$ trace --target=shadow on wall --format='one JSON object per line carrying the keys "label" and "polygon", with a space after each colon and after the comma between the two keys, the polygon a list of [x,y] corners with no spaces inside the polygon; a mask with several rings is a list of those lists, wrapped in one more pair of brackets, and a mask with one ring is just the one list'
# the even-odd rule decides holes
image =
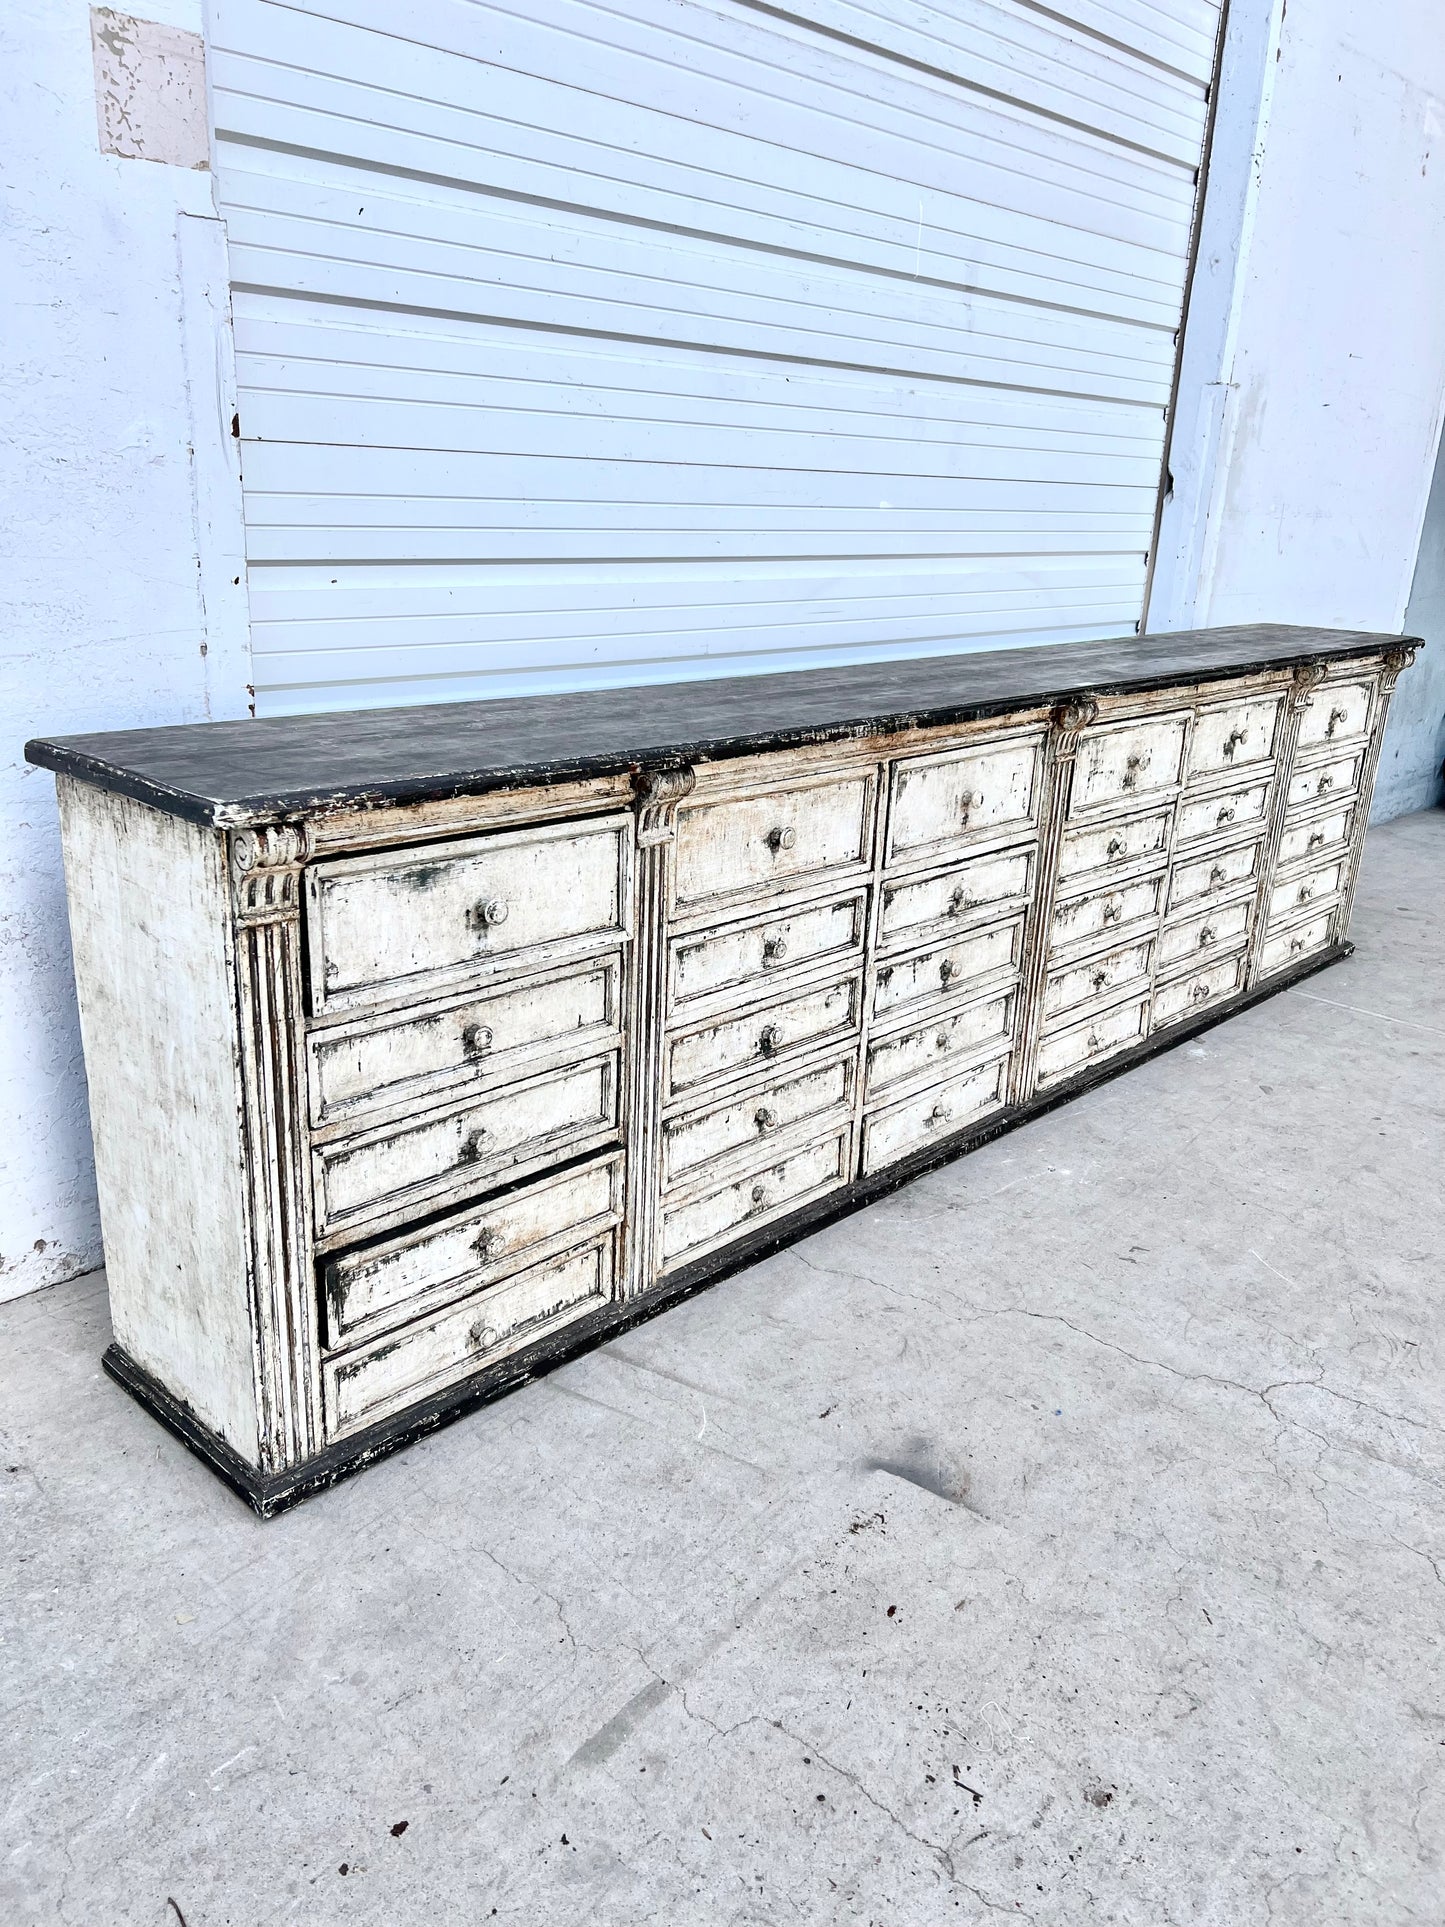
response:
{"label": "shadow on wall", "polygon": [[1381,756],[1370,820],[1380,822],[1445,801],[1441,767],[1445,754],[1445,446],[1442,442],[1424,523],[1414,580],[1404,626],[1406,633],[1423,636],[1426,647],[1397,684]]}

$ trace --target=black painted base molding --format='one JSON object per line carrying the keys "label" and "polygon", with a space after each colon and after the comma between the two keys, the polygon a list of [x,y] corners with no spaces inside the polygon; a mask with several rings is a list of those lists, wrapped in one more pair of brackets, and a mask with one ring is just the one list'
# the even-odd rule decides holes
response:
{"label": "black painted base molding", "polygon": [[1351,955],[1354,946],[1346,941],[1319,952],[1266,982],[1170,1027],[1168,1031],[1085,1071],[1022,1105],[1002,1111],[873,1176],[862,1179],[667,1278],[647,1294],[597,1314],[414,1405],[402,1414],[342,1440],[300,1466],[269,1474],[249,1464],[120,1347],[113,1343],[102,1356],[103,1369],[265,1519],[381,1458],[638,1325],[685,1298],[1019,1126],[1165,1052]]}

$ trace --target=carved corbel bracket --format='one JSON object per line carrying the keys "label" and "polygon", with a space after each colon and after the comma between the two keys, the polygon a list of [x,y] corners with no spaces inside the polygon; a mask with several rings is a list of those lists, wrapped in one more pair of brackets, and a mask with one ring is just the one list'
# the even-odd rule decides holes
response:
{"label": "carved corbel bracket", "polygon": [[1052,718],[1054,755],[1057,761],[1070,761],[1075,757],[1082,734],[1096,719],[1098,714],[1098,702],[1091,698],[1081,698],[1062,703],[1054,709]]}
{"label": "carved corbel bracket", "polygon": [[1309,706],[1313,693],[1326,676],[1326,666],[1321,664],[1300,664],[1293,669],[1291,694],[1289,699],[1291,710],[1302,711]]}
{"label": "carved corbel bracket", "polygon": [[1418,651],[1418,645],[1411,643],[1388,648],[1382,655],[1381,692],[1387,694],[1391,692],[1400,674],[1412,664]]}
{"label": "carved corbel bracket", "polygon": [[231,838],[231,857],[238,922],[254,924],[294,918],[299,912],[299,877],[311,853],[312,836],[307,824],[270,826],[240,831]]}
{"label": "carved corbel bracket", "polygon": [[638,819],[636,842],[640,848],[654,847],[673,841],[677,806],[695,787],[695,773],[690,765],[672,768],[635,771],[633,775],[634,805]]}

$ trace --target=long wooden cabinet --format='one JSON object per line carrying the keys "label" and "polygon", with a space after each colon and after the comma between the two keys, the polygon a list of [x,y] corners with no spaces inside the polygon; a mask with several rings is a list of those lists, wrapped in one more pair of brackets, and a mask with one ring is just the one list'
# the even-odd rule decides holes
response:
{"label": "long wooden cabinet", "polygon": [[32,743],[30,758],[57,770],[115,1338],[106,1366],[264,1514],[800,1233],[1341,955],[1389,695],[1412,647],[1397,639],[1270,628],[598,695]]}

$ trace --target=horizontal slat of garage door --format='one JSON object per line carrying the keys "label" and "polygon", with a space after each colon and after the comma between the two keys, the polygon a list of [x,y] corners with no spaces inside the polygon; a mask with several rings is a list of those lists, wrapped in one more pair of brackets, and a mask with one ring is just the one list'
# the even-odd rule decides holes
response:
{"label": "horizontal slat of garage door", "polygon": [[277,713],[942,652],[1003,640],[1127,632],[1140,612],[1217,20],[1212,0],[960,0],[938,9],[910,0],[804,0],[782,7],[737,0],[409,0],[221,0],[211,49],[220,187],[231,239],[258,712]]}

